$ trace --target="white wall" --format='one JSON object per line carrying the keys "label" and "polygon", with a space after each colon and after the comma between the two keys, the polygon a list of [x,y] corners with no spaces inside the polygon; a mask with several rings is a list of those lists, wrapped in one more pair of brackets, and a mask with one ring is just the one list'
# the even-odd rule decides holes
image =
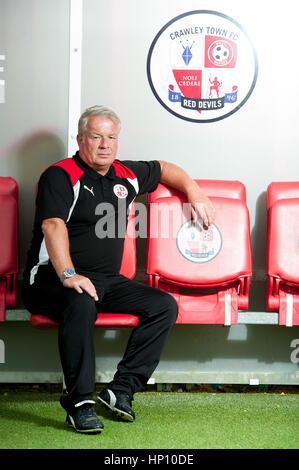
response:
{"label": "white wall", "polygon": [[[272,180],[297,180],[299,174],[297,116],[299,97],[297,90],[297,79],[299,75],[299,63],[296,50],[298,1],[286,0],[283,4],[277,0],[254,0],[247,2],[236,0],[83,0],[82,99],[82,109],[97,103],[103,103],[115,109],[122,119],[119,158],[165,159],[180,165],[196,178],[239,179],[246,185],[251,221],[254,275],[261,279],[265,274],[265,242],[266,228],[265,191]],[[6,101],[0,104],[1,133],[0,160],[0,175],[12,175],[17,179],[20,189],[21,270],[31,234],[34,188],[37,178],[44,168],[66,155],[68,136],[69,23],[70,0],[0,0],[1,12],[1,34],[0,51],[6,58],[1,78],[5,78]],[[177,118],[162,107],[151,91],[146,72],[146,60],[151,43],[160,29],[173,18],[182,13],[199,9],[208,9],[221,12],[235,19],[247,32],[256,49],[259,67],[257,82],[252,94],[243,107],[230,117],[213,123],[193,123]]]}
{"label": "white wall", "polygon": [[[120,158],[165,159],[182,166],[196,178],[239,179],[246,185],[251,220],[254,273],[259,280],[265,276],[265,235],[266,231],[265,192],[269,183],[274,180],[295,180],[299,178],[298,148],[299,140],[297,112],[299,101],[296,85],[299,74],[299,62],[296,58],[298,4],[297,0],[287,0],[283,2],[276,0],[253,0],[249,2],[237,0],[145,0],[107,1],[89,0],[84,2],[82,93],[82,107],[103,103],[112,107],[119,113],[122,119]],[[161,28],[173,18],[188,11],[205,9],[221,12],[235,19],[247,32],[256,49],[259,66],[257,82],[252,94],[242,108],[230,117],[213,123],[192,123],[175,117],[162,107],[151,91],[146,74],[146,62],[149,49],[154,38]]]}
{"label": "white wall", "polygon": [[5,55],[5,60],[0,65],[5,68],[0,75],[0,79],[5,79],[5,102],[0,104],[0,176],[13,176],[19,184],[20,254],[20,270],[23,270],[26,252],[31,238],[34,210],[35,185],[40,174],[48,166],[66,156],[68,129],[69,32],[69,0],[0,0],[0,55]]}

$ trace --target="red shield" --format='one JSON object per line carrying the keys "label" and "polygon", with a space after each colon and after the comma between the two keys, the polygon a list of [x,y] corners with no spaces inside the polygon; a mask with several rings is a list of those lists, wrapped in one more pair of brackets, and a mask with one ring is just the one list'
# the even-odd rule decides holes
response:
{"label": "red shield", "polygon": [[200,99],[202,96],[202,70],[198,70],[174,69],[173,73],[178,86],[181,92],[184,97],[189,98]]}

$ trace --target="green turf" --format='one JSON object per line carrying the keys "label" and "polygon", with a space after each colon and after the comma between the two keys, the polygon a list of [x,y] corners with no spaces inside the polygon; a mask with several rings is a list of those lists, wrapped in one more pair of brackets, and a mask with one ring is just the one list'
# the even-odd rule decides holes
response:
{"label": "green turf", "polygon": [[299,394],[255,393],[206,393],[146,392],[136,394],[133,405],[137,420],[132,423],[120,422],[96,404],[96,410],[105,425],[104,431],[97,435],[85,435],[77,433],[65,424],[65,413],[59,404],[59,394],[46,392],[24,391],[0,392],[0,449],[7,449],[223,449],[298,449],[299,441]]}

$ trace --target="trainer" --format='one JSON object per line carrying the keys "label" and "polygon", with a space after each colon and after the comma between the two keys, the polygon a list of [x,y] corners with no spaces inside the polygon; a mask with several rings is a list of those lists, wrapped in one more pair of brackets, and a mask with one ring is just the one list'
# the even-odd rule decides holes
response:
{"label": "trainer", "polygon": [[33,314],[43,314],[59,323],[58,343],[67,392],[61,396],[60,402],[67,414],[67,423],[79,432],[101,432],[104,426],[95,412],[93,399],[95,376],[94,326],[98,312],[130,313],[139,316],[139,323],[133,330],[123,357],[119,363],[113,381],[97,396],[100,403],[126,421],[132,421],[136,418],[131,406],[135,392],[144,388],[159,362],[164,345],[177,317],[177,304],[172,296],[159,290],[119,275],[121,265],[124,241],[124,235],[116,233],[114,237],[99,237],[96,228],[99,217],[99,204],[111,204],[114,228],[119,227],[118,221],[137,195],[153,191],[161,181],[185,193],[191,205],[193,217],[201,216],[205,225],[210,225],[214,219],[214,209],[210,201],[188,175],[180,167],[164,161],[120,161],[116,159],[120,126],[120,120],[112,110],[102,106],[95,106],[86,110],[79,119],[77,141],[80,150],[71,158],[67,158],[51,166],[43,172],[38,182],[33,237],[27,258],[22,293],[25,306]]}

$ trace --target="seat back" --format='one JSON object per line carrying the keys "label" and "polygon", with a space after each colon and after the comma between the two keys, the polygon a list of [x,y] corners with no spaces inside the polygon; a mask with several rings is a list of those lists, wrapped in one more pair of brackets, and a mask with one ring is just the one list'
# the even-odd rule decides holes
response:
{"label": "seat back", "polygon": [[273,182],[268,185],[267,191],[267,210],[269,210],[276,201],[284,199],[288,199],[299,198],[299,182]]}
{"label": "seat back", "polygon": [[[157,287],[174,286],[177,293],[179,287],[198,289],[216,288],[216,292],[233,286],[239,291],[238,298],[240,308],[248,308],[248,287],[252,269],[249,214],[246,204],[246,191],[243,183],[228,181],[196,180],[197,183],[210,198],[216,210],[216,221],[210,228],[204,229],[200,220],[194,225],[191,221],[190,207],[184,195],[161,184],[149,199],[149,210],[147,262],[147,273],[149,277],[149,282]],[[184,296],[180,295],[180,303]]]}
{"label": "seat back", "polygon": [[[246,203],[246,189],[243,183],[238,181],[216,180],[195,180],[204,193],[209,197],[221,197],[233,199],[240,199]],[[149,203],[153,202],[157,199],[162,197],[179,196],[183,200],[185,200],[185,195],[173,188],[169,186],[163,184],[159,184],[155,191],[149,194]]]}
{"label": "seat back", "polygon": [[216,224],[205,230],[200,223],[194,224],[190,222],[190,213],[178,197],[174,196],[169,198],[161,198],[151,205],[151,229],[148,250],[148,274],[156,274],[181,284],[192,285],[199,287],[215,286],[230,282],[249,274],[251,270],[250,242],[248,229],[248,212],[240,200],[223,198],[211,198],[217,213]]}
{"label": "seat back", "polygon": [[[279,324],[299,324],[299,310],[297,313],[293,308],[299,300],[299,272],[298,268],[299,264],[299,182],[272,182],[267,189],[267,272],[268,278],[266,300],[267,309],[279,311]],[[288,319],[282,319],[281,316],[284,309],[283,303],[288,299],[287,294],[291,296],[292,307],[288,307]]]}
{"label": "seat back", "polygon": [[289,283],[294,284],[299,286],[299,197],[297,198],[277,200],[271,207],[268,217],[267,252],[267,271],[269,275]]}
{"label": "seat back", "polygon": [[10,177],[0,177],[0,215],[1,219],[0,230],[0,321],[5,321],[5,306],[14,306],[16,303],[16,279],[18,271],[18,262],[19,258],[18,247],[18,186],[16,181]]}
{"label": "seat back", "polygon": [[246,205],[246,191],[244,185],[237,181],[230,181],[196,180],[197,183],[210,198],[215,207],[217,216],[215,225],[206,230],[202,229],[200,224],[194,225],[190,223],[190,207],[186,200],[186,196],[167,186],[160,184],[155,192],[149,195],[149,225],[147,259],[147,266],[148,274],[157,274],[182,284],[189,284],[199,286],[219,285],[251,273],[251,251],[248,209]]}

